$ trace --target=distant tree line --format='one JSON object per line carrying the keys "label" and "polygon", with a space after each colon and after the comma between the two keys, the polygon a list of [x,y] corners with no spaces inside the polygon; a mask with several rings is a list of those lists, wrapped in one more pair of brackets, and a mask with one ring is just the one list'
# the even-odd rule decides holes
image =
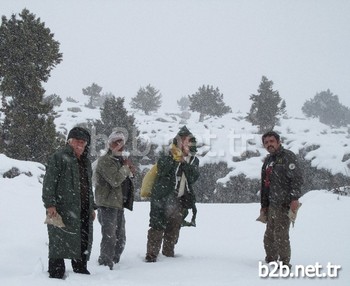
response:
{"label": "distant tree line", "polygon": [[340,103],[337,95],[334,95],[329,89],[318,93],[311,99],[306,101],[302,107],[303,114],[308,117],[318,118],[320,122],[333,127],[347,126],[350,122],[350,112],[349,108],[345,106]]}
{"label": "distant tree line", "polygon": [[[63,102],[57,93],[46,96],[42,84],[48,81],[51,72],[62,60],[62,54],[59,50],[60,43],[54,39],[54,35],[44,23],[26,8],[18,16],[14,14],[8,19],[3,15],[0,30],[0,91],[2,103],[1,112],[1,123],[0,152],[14,159],[34,161],[46,163],[47,157],[56,149],[65,143],[65,135],[57,132],[54,122],[56,115],[54,108]],[[102,93],[102,87],[95,83],[82,89],[83,95],[89,97],[88,108],[99,108],[101,113],[100,120],[81,123],[101,136],[94,144],[95,150],[104,150],[106,139],[114,128],[124,128],[130,136],[126,145],[131,151],[133,143],[142,148],[146,148],[144,141],[137,141],[139,133],[135,123],[135,116],[126,109],[124,97],[116,97],[111,93]],[[258,180],[251,180],[242,175],[231,178],[226,184],[215,183],[217,179],[226,176],[230,170],[225,162],[217,164],[209,164],[201,167],[201,178],[197,186],[198,200],[202,202],[251,202],[257,200]],[[286,103],[277,90],[273,90],[273,82],[263,75],[257,93],[250,95],[251,107],[245,119],[258,127],[260,133],[274,129],[282,117],[286,115]],[[304,103],[302,110],[307,117],[319,118],[320,122],[335,127],[350,125],[350,109],[340,103],[338,97],[328,90],[316,94],[313,98]],[[223,95],[217,87],[202,84],[195,93],[180,98],[177,102],[181,111],[193,111],[199,113],[199,120],[214,116],[220,117],[232,112],[231,108],[225,104]],[[162,97],[161,91],[149,84],[145,87],[141,87],[131,100],[130,107],[148,114],[155,112],[161,107]],[[316,186],[322,176],[331,177],[328,171],[313,170],[308,176],[308,188]],[[148,164],[152,160],[138,156],[135,163]],[[154,147],[148,156],[156,158],[157,154]],[[135,180],[137,186],[141,184],[142,173]],[[67,100],[74,101],[70,96]],[[305,160],[305,166],[310,167]]]}

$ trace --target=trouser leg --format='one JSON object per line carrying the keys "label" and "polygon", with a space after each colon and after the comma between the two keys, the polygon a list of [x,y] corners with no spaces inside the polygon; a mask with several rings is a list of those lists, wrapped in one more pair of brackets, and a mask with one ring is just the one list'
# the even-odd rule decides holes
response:
{"label": "trouser leg", "polygon": [[121,255],[123,252],[125,248],[126,240],[125,218],[124,214],[124,210],[118,210],[117,226],[116,231],[116,242],[114,255],[113,260],[114,263],[118,263],[120,260]]}
{"label": "trouser leg", "polygon": [[57,259],[49,258],[49,263],[48,270],[50,279],[51,278],[56,278],[61,279],[64,277],[65,271],[65,264],[64,259]]}
{"label": "trouser leg", "polygon": [[271,208],[269,208],[268,213],[268,218],[266,226],[266,228],[263,241],[266,255],[265,260],[267,262],[277,261],[278,259],[278,254],[275,241],[275,233],[276,215],[275,211]]}
{"label": "trouser leg", "polygon": [[117,238],[116,239],[117,216],[117,209],[101,207],[98,210],[98,219],[101,225],[102,238],[100,246],[100,252],[99,263],[102,264],[108,265],[109,267],[113,267],[113,260],[115,249],[116,242]]}
{"label": "trouser leg", "polygon": [[290,225],[290,221],[288,215],[288,213],[286,209],[281,209],[278,218],[278,224],[275,229],[275,235],[277,250],[278,248],[279,260],[284,264],[289,265],[289,264],[291,257],[291,250],[289,234]]}
{"label": "trouser leg", "polygon": [[268,218],[267,225],[264,237],[264,245],[266,253],[266,261],[277,261],[278,259],[285,264],[289,264],[291,256],[291,251],[289,235],[290,221],[288,217],[288,213],[286,208],[280,207],[282,208],[269,208],[268,213]]}
{"label": "trouser leg", "polygon": [[180,204],[178,203],[168,210],[168,218],[166,228],[164,232],[163,245],[162,253],[166,256],[170,257],[174,257],[174,250],[175,246],[178,241],[182,220],[183,222],[183,210]]}
{"label": "trouser leg", "polygon": [[146,260],[148,260],[148,257],[150,261],[155,261],[159,253],[161,246],[163,235],[163,230],[157,230],[153,228],[150,228],[148,232],[147,241],[147,247]]}
{"label": "trouser leg", "polygon": [[87,209],[82,209],[81,216],[81,258],[79,259],[72,259],[71,262],[72,267],[74,272],[84,274],[90,274],[88,270],[87,269],[87,252],[88,248],[89,230],[89,215],[87,211]]}

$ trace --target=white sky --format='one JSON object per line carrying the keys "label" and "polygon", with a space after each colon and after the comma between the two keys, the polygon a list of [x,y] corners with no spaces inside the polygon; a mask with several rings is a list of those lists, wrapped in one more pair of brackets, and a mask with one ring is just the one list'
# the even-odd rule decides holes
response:
{"label": "white sky", "polygon": [[302,104],[318,92],[328,89],[338,95],[341,103],[350,107],[350,0],[298,0],[294,1],[278,0],[273,1],[255,0],[248,1],[210,0],[83,0],[72,1],[64,0],[41,1],[37,0],[1,0],[1,14],[10,17],[12,13],[18,13],[25,7],[42,19],[55,35],[55,39],[60,42],[64,60],[52,73],[46,88],[48,94],[55,93],[64,98],[70,96],[76,98],[82,97],[82,89],[95,82],[104,88],[102,92],[110,92],[126,98],[127,104],[141,87],[151,84],[162,92],[165,109],[177,108],[176,100],[183,96],[195,93],[202,84],[219,87],[224,96],[224,100],[235,111],[249,112],[250,103],[249,94],[256,93],[263,74],[274,81],[274,87],[286,101],[289,115],[299,115]]}

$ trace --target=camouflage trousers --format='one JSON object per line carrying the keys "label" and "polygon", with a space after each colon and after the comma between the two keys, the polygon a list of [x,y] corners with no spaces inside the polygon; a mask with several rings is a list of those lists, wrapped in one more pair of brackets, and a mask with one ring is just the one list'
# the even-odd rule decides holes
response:
{"label": "camouflage trousers", "polygon": [[156,259],[162,246],[162,254],[168,257],[174,257],[174,249],[177,242],[178,242],[181,225],[183,219],[182,208],[180,204],[175,204],[166,212],[166,216],[165,225],[164,229],[157,229],[152,227],[148,230],[147,243],[147,252],[148,253],[145,255]]}
{"label": "camouflage trousers", "polygon": [[291,256],[291,251],[289,235],[290,221],[288,215],[288,208],[284,207],[269,207],[267,215],[267,223],[266,230],[264,236],[264,246],[266,254],[265,260],[268,262],[276,261],[278,260],[285,264],[289,264]]}

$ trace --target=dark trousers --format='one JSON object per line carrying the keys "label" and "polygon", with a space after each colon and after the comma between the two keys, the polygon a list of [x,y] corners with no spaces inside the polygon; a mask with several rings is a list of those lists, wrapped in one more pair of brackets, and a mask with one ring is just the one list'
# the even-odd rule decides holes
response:
{"label": "dark trousers", "polygon": [[[65,264],[64,259],[56,259],[50,258],[49,261],[49,274],[51,278],[58,278],[60,279],[64,277],[65,271]],[[82,273],[86,271],[87,269],[87,261],[82,259],[72,259],[71,261],[72,267],[74,272],[78,273]]]}

